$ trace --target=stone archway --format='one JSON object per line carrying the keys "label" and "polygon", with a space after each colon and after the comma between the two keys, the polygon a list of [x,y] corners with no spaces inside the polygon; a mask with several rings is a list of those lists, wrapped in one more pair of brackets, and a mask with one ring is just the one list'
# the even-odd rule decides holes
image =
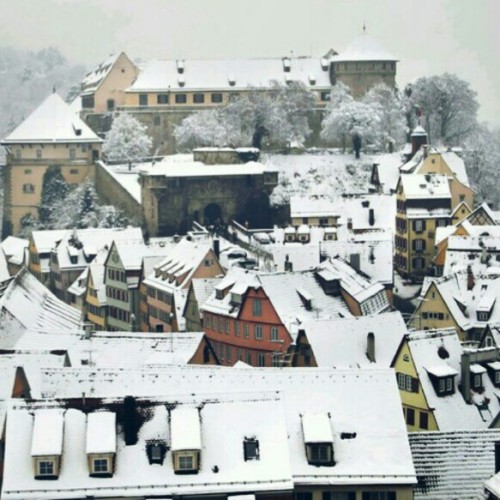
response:
{"label": "stone archway", "polygon": [[221,224],[223,219],[222,218],[222,212],[221,208],[218,204],[214,203],[210,203],[205,207],[204,212],[204,217],[203,224],[207,227],[213,225]]}

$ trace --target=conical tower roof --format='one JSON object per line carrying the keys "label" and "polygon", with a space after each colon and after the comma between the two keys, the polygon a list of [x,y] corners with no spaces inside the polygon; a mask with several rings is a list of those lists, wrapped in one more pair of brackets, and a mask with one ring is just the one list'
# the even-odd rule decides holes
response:
{"label": "conical tower roof", "polygon": [[349,45],[345,51],[341,51],[340,54],[331,58],[335,61],[397,61],[397,58],[386,50],[382,45],[365,31],[359,36]]}
{"label": "conical tower roof", "polygon": [[56,93],[52,93],[9,135],[0,143],[4,144],[27,143],[94,143],[102,141],[78,116],[64,100]]}

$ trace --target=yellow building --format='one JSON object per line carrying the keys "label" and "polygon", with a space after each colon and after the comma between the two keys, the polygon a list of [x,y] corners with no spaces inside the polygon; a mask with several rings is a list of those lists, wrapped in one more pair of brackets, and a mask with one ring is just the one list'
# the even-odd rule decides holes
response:
{"label": "yellow building", "polygon": [[[497,415],[500,409],[498,400],[495,396],[495,374],[486,375],[487,369],[474,356],[472,361],[463,351],[459,338],[453,328],[447,329],[419,331],[407,334],[401,343],[392,364],[395,370],[408,431],[413,432],[438,430],[443,431],[487,428],[495,425]],[[466,380],[469,390],[465,398],[461,391]],[[492,361],[490,356],[484,359],[486,363]]]}
{"label": "yellow building", "polygon": [[410,327],[420,329],[451,327],[455,328],[461,341],[479,341],[487,325],[500,322],[500,277],[496,275],[475,275],[470,267],[440,278],[427,278],[424,282],[419,303],[409,323]]}
{"label": "yellow building", "polygon": [[443,175],[429,174],[405,174],[400,177],[396,192],[397,213],[396,218],[395,259],[395,268],[402,276],[421,279],[429,273],[434,256],[435,234],[438,227],[449,226],[452,208],[451,202],[452,198],[447,177]]}
{"label": "yellow building", "polygon": [[11,234],[18,234],[21,229],[21,221],[27,214],[37,219],[41,200],[44,174],[49,168],[58,169],[69,185],[77,185],[93,172],[93,162],[99,158],[102,140],[77,116],[58,94],[53,93],[9,135],[0,144],[7,148],[7,162],[4,176],[5,188],[3,229],[2,234],[4,238]]}

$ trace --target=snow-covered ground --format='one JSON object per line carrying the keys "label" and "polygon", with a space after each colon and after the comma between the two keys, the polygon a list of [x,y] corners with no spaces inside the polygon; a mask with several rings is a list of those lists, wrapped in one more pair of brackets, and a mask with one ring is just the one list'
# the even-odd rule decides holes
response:
{"label": "snow-covered ground", "polygon": [[288,204],[290,196],[322,196],[333,199],[342,194],[353,194],[366,193],[371,185],[370,181],[373,163],[377,163],[381,165],[390,164],[402,164],[401,153],[370,155],[362,155],[360,159],[355,159],[353,154],[344,154],[337,150],[311,150],[303,154],[297,155],[269,154],[262,154],[261,161],[267,165],[277,168],[279,172],[279,184],[274,190],[271,197],[271,204],[276,205]]}
{"label": "snow-covered ground", "polygon": [[[370,155],[362,155],[360,159],[356,160],[353,154],[342,153],[337,150],[318,150],[309,151],[302,154],[292,155],[262,153],[260,162],[279,171],[279,183],[271,195],[271,202],[275,205],[288,204],[290,197],[295,195],[312,197],[317,196],[324,196],[330,199],[334,199],[343,194],[354,194],[367,193],[371,186],[370,181],[373,163],[377,163],[382,166],[387,165],[393,166],[402,164],[401,153]],[[130,192],[135,199],[141,201],[140,186],[138,180],[138,173],[143,165],[137,163],[130,171],[127,165],[105,165],[105,167],[122,186]]]}

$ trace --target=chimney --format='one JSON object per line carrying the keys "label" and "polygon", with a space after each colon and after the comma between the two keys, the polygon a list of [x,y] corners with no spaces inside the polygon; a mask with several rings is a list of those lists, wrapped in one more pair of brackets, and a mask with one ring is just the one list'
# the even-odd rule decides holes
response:
{"label": "chimney", "polygon": [[293,263],[289,261],[289,256],[287,253],[285,260],[284,266],[284,270],[287,272],[292,272],[293,270]]}
{"label": "chimney", "polygon": [[473,289],[475,284],[474,276],[472,270],[471,265],[467,266],[467,290],[469,291]]}
{"label": "chimney", "polygon": [[358,253],[354,253],[356,254],[350,254],[349,259],[350,257],[350,265],[354,270],[359,271],[360,269],[360,254]]}
{"label": "chimney", "polygon": [[347,228],[348,230],[352,230],[353,228],[352,218],[348,218],[347,221]]}
{"label": "chimney", "polygon": [[411,135],[411,146],[412,144],[411,156],[413,157],[416,153],[422,146],[426,146],[428,138],[425,129],[419,125],[413,131]]}
{"label": "chimney", "polygon": [[374,209],[372,208],[370,208],[369,211],[369,225],[372,226],[374,225],[375,221]]}
{"label": "chimney", "polygon": [[480,260],[482,264],[486,264],[488,260],[488,257],[486,245],[481,248],[481,258]]}
{"label": "chimney", "polygon": [[376,362],[375,357],[375,339],[374,334],[373,332],[369,332],[367,336],[367,357],[370,362],[374,363]]}
{"label": "chimney", "polygon": [[220,256],[220,240],[217,238],[216,237],[213,241],[213,250],[218,260]]}

